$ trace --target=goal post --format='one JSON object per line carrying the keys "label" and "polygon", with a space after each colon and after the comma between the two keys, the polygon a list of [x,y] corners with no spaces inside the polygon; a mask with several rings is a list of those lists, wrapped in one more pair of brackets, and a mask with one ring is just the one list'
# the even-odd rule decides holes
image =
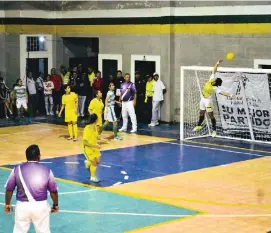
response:
{"label": "goal post", "polygon": [[[232,68],[219,67],[214,77],[221,78],[223,82],[220,88],[223,91],[239,97],[236,99],[218,94],[213,94],[212,107],[217,124],[217,137],[239,140],[255,141],[271,144],[271,69]],[[201,66],[181,66],[180,71],[180,140],[185,140],[211,136],[212,130],[212,125],[209,116],[206,115],[201,130],[197,132],[193,132],[193,128],[197,125],[199,119],[200,103],[202,88],[205,83],[210,79],[213,67]]]}

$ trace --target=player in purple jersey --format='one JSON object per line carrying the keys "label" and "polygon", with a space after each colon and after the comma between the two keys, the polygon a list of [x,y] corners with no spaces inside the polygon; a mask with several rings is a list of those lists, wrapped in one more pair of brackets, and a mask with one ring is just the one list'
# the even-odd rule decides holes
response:
{"label": "player in purple jersey", "polygon": [[[15,189],[17,187],[15,215],[15,223],[13,233],[24,233],[28,231],[31,223],[33,223],[37,233],[50,233],[50,211],[53,213],[58,211],[58,194],[56,182],[53,174],[51,170],[45,166],[39,163],[40,159],[40,151],[38,145],[32,145],[27,148],[26,153],[27,162],[16,166],[12,171],[5,185],[6,190],[5,201],[5,213],[10,214],[12,210],[11,201],[12,196]],[[47,191],[49,191],[53,202],[52,208],[49,207],[47,200]]]}
{"label": "player in purple jersey", "polygon": [[119,129],[120,132],[124,132],[127,131],[128,121],[128,115],[130,116],[132,124],[132,128],[131,133],[136,133],[137,131],[137,120],[135,112],[136,100],[137,96],[136,91],[137,93],[136,88],[134,84],[130,80],[130,74],[126,73],[124,78],[125,82],[121,84],[121,86],[120,93],[121,91],[120,101],[122,101],[122,111],[123,125],[121,129]]}

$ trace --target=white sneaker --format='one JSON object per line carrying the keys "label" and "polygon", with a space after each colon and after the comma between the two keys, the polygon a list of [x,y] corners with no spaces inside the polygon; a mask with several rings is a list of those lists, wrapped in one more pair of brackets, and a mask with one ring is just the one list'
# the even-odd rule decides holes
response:
{"label": "white sneaker", "polygon": [[155,123],[151,122],[153,123],[151,123],[147,126],[152,127],[156,126]]}
{"label": "white sneaker", "polygon": [[95,177],[96,178],[91,177],[90,180],[91,181],[96,183],[101,182]]}
{"label": "white sneaker", "polygon": [[126,129],[122,128],[117,131],[121,132],[126,132],[128,130]]}
{"label": "white sneaker", "polygon": [[49,115],[54,116],[54,113],[52,112],[49,113],[51,114]]}
{"label": "white sneaker", "polygon": [[133,129],[129,132],[132,133],[136,133],[138,131],[135,129]]}

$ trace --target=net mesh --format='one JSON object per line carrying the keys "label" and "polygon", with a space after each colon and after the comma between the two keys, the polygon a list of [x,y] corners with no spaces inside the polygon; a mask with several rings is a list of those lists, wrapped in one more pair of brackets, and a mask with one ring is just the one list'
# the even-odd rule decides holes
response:
{"label": "net mesh", "polygon": [[[212,108],[217,124],[217,128],[216,132],[218,137],[225,137],[229,138],[250,140],[254,138],[255,140],[265,142],[271,142],[271,128],[270,124],[271,114],[271,74],[265,74],[226,72],[218,72],[215,77],[223,79],[221,90],[240,97],[237,100],[217,94],[213,94]],[[210,79],[211,71],[202,70],[188,70],[184,70],[184,86],[182,89],[184,98],[182,107],[183,109],[183,131],[184,139],[195,138],[210,136],[212,131],[212,125],[209,117],[205,114],[205,119],[202,125],[202,129],[197,132],[193,132],[193,128],[197,125],[199,118],[199,111],[201,95],[201,91],[204,84]],[[253,133],[251,134],[249,123],[251,122]]]}

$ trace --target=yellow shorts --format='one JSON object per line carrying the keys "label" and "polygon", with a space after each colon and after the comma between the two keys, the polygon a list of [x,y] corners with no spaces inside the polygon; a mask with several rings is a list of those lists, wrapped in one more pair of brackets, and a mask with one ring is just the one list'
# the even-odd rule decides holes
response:
{"label": "yellow shorts", "polygon": [[67,114],[65,111],[65,122],[77,122],[77,118],[78,118],[77,114],[69,112]]}
{"label": "yellow shorts", "polygon": [[86,158],[90,161],[92,161],[96,158],[100,158],[101,156],[101,155],[100,151],[96,150],[90,150],[92,149],[88,150],[84,149],[84,154]]}

